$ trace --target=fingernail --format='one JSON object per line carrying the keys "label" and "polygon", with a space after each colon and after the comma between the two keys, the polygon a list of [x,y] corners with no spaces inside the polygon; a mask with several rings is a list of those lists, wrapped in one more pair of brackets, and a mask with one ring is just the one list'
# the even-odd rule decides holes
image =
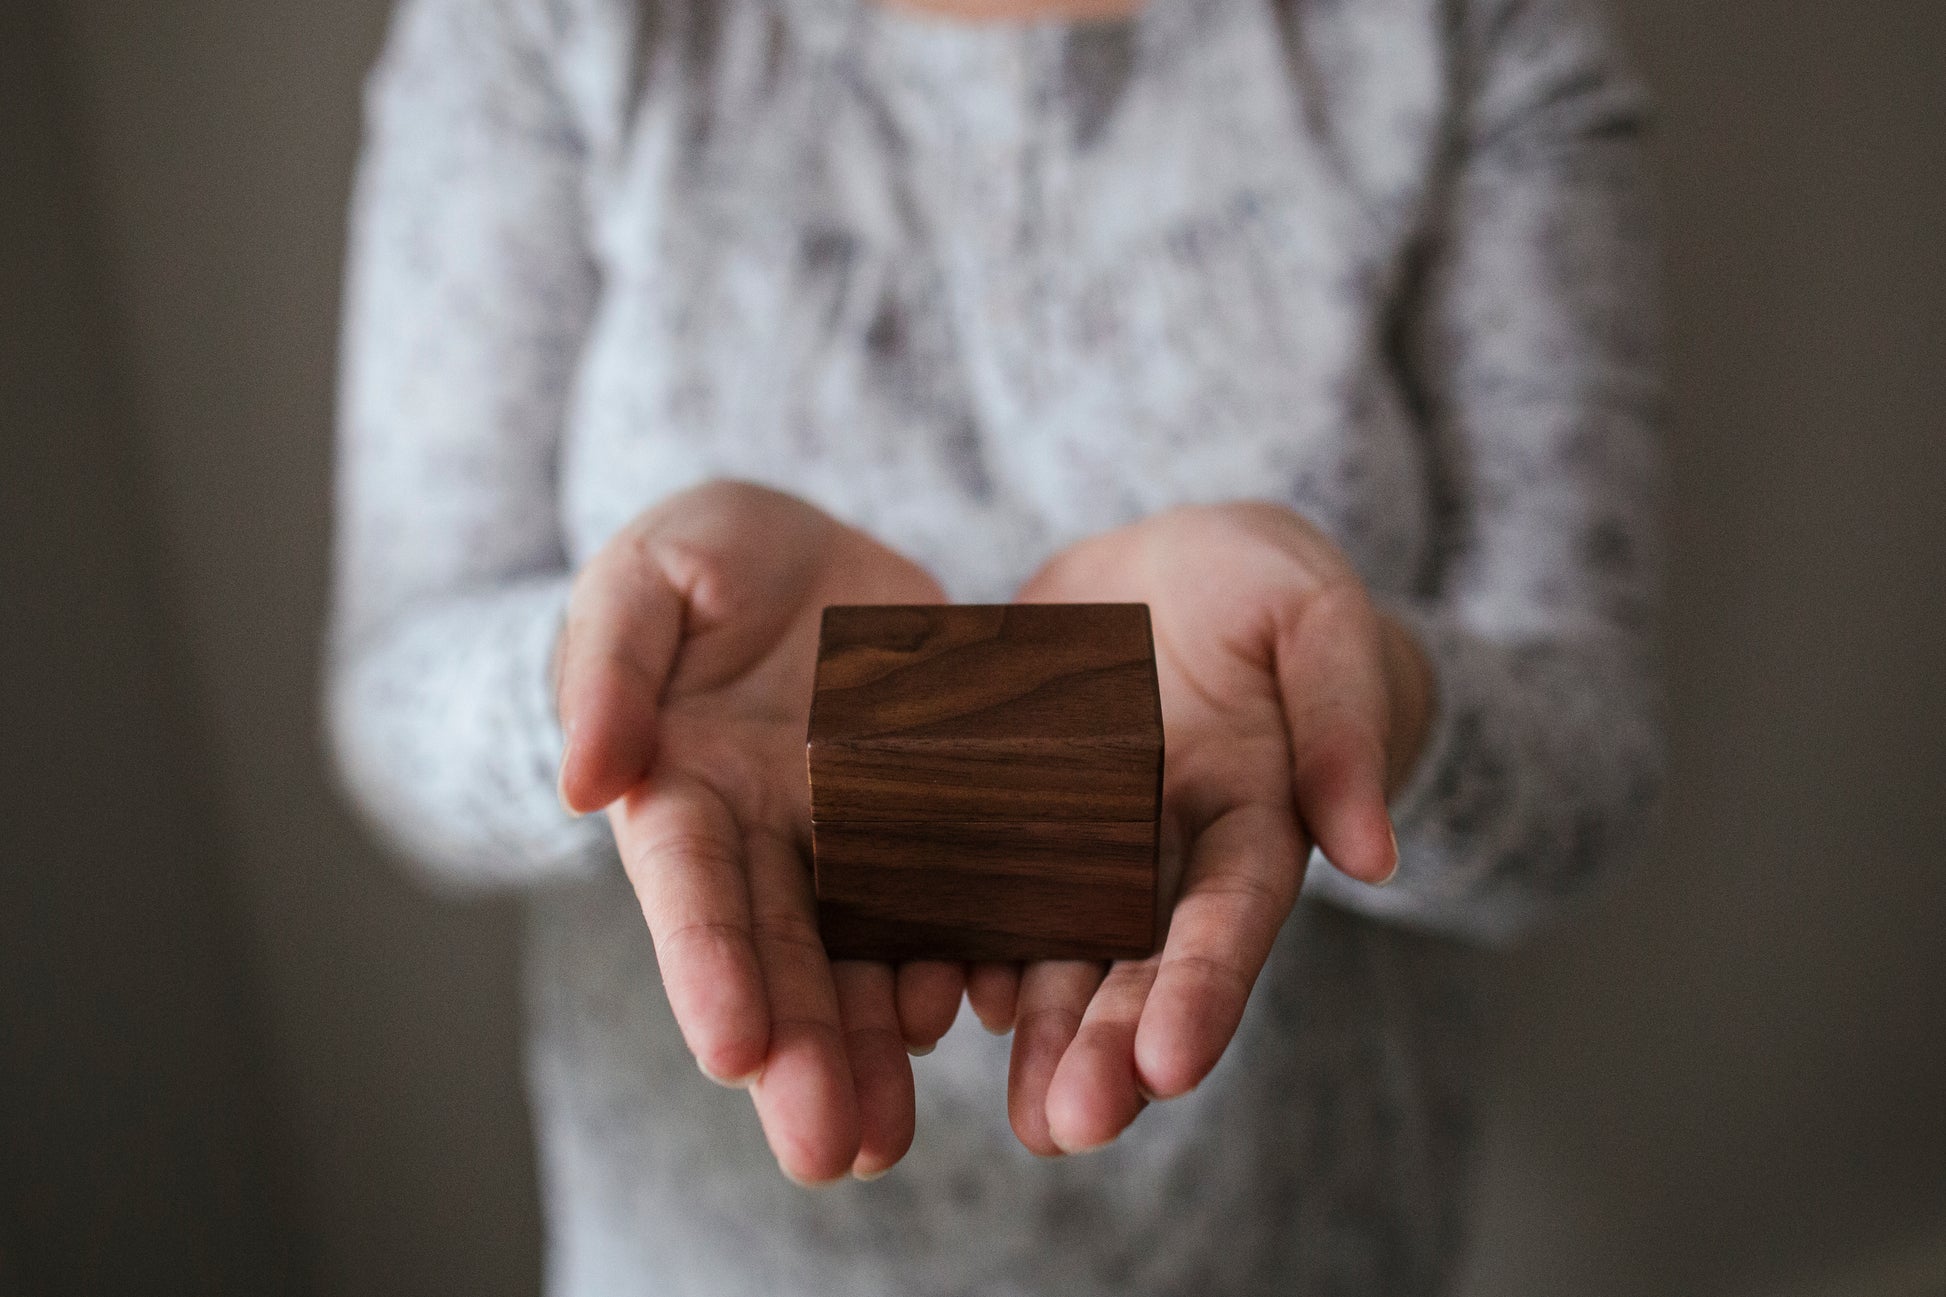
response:
{"label": "fingernail", "polygon": [[700,1059],[696,1059],[698,1069],[706,1078],[723,1087],[738,1090],[747,1090],[753,1082],[756,1074],[754,1072],[741,1077],[731,1078],[720,1077],[711,1072]]}
{"label": "fingernail", "polygon": [[884,1177],[893,1168],[889,1165],[875,1170],[865,1171],[854,1170],[853,1174],[855,1179],[868,1183]]}
{"label": "fingernail", "polygon": [[1136,1088],[1140,1096],[1149,1103],[1164,1103],[1194,1093],[1198,1086],[1192,1086],[1180,1094],[1173,1096],[1163,1096],[1154,1092],[1138,1079],[1136,1083]]}
{"label": "fingernail", "polygon": [[936,1042],[922,1046],[915,1046],[908,1044],[907,1049],[910,1057],[922,1057],[932,1054],[936,1048]]}
{"label": "fingernail", "polygon": [[822,1190],[830,1187],[837,1180],[812,1180],[803,1178],[795,1175],[779,1161],[778,1165],[781,1174],[793,1184],[801,1188],[812,1190]]}
{"label": "fingernail", "polygon": [[564,812],[571,818],[578,819],[584,814],[569,803],[565,788],[565,780],[569,756],[572,750],[571,738],[569,743],[564,747],[560,766],[558,770],[556,787],[557,797]]}
{"label": "fingernail", "polygon": [[1374,886],[1384,886],[1390,883],[1398,872],[1400,854],[1395,829],[1388,823],[1388,837],[1390,842],[1392,859],[1390,868],[1385,875],[1375,881]]}

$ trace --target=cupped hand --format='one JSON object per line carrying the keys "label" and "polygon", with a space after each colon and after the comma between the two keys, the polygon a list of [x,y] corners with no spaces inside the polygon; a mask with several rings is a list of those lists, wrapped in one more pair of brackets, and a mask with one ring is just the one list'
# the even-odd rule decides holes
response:
{"label": "cupped hand", "polygon": [[1175,900],[1162,950],[1140,961],[976,965],[969,973],[968,998],[990,1029],[1015,1028],[1009,1090],[1011,1122],[1025,1146],[1045,1156],[1097,1147],[1114,1139],[1152,1098],[1171,1098],[1193,1089],[1216,1064],[1240,1023],[1246,1000],[1298,893],[1312,843],[1346,875],[1374,884],[1388,880],[1398,861],[1386,803],[1420,748],[1431,703],[1432,672],[1408,631],[1376,608],[1348,560],[1323,533],[1287,509],[1252,503],[1178,509],[1080,543],[1054,557],[1019,593],[1028,602],[1142,601],[1150,605],[1166,739],[1163,799],[1164,889]]}
{"label": "cupped hand", "polygon": [[914,1098],[908,1050],[922,1053],[949,1027],[960,998],[964,970],[957,964],[830,962],[819,939],[809,866],[809,797],[804,749],[821,612],[827,603],[940,603],[941,589],[922,569],[863,534],[787,495],[740,483],[712,483],[669,499],[619,532],[577,575],[557,656],[559,713],[568,741],[560,778],[562,799],[576,813],[604,808],[650,929],[673,1014],[705,1074],[747,1089],[783,1172],[804,1183],[883,1172],[903,1155],[913,1138]]}

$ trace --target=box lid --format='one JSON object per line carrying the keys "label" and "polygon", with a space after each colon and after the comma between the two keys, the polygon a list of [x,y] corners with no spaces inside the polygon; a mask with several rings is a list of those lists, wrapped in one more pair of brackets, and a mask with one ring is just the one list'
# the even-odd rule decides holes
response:
{"label": "box lid", "polygon": [[1140,604],[1027,605],[833,606],[824,612],[808,743],[814,819],[821,820],[1153,821],[1159,804],[1163,736],[1148,608]]}

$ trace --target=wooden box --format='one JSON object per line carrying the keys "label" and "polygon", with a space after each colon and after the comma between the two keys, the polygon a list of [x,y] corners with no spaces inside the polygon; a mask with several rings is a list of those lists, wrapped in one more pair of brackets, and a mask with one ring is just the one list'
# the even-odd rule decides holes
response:
{"label": "wooden box", "polygon": [[969,606],[840,606],[824,610],[808,741],[816,888],[822,937],[832,958],[1105,959],[1147,956],[1158,939],[1157,854],[1163,736],[1151,629],[1145,604]]}

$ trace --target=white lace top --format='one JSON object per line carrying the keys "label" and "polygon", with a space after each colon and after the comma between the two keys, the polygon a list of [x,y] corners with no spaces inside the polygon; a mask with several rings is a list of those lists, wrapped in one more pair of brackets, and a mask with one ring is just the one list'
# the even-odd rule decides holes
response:
{"label": "white lace top", "polygon": [[[1658,401],[1636,90],[1579,0],[1153,0],[1126,21],[967,25],[849,0],[406,0],[373,76],[353,218],[342,388],[338,576],[327,707],[336,751],[354,798],[411,857],[441,879],[528,888],[531,1061],[554,1294],[1379,1294],[1437,1292],[1456,1259],[1468,1127],[1464,942],[1504,942],[1558,909],[1641,840],[1661,776],[1654,647]],[[1227,1056],[1195,1094],[1152,1108],[1108,1151],[1040,1162],[1018,1147],[1004,1116],[1006,1047],[966,1017],[918,1069],[919,1137],[886,1179],[808,1193],[778,1175],[746,1099],[699,1076],[667,1011],[648,938],[600,817],[572,822],[558,806],[547,661],[573,569],[625,521],[667,493],[721,475],[796,492],[921,560],[960,598],[1001,599],[1054,547],[1177,502],[1259,496],[1287,504],[1322,524],[1429,649],[1440,693],[1430,746],[1394,806],[1403,866],[1383,891],[1315,865]]]}

